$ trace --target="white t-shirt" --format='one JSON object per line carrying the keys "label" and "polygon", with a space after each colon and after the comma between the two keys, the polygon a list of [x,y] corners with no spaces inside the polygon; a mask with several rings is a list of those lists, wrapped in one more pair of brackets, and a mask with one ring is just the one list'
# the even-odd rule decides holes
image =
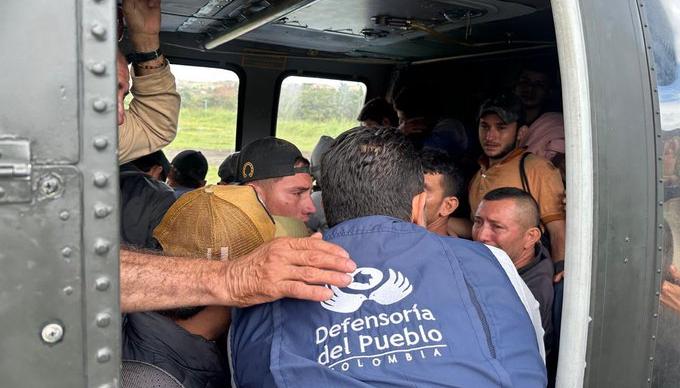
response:
{"label": "white t-shirt", "polygon": [[545,351],[543,338],[544,336],[540,311],[540,306],[530,290],[520,276],[516,268],[506,252],[496,247],[485,244],[495,256],[503,268],[521,300],[531,320],[535,330],[537,343],[542,357],[545,363]]}

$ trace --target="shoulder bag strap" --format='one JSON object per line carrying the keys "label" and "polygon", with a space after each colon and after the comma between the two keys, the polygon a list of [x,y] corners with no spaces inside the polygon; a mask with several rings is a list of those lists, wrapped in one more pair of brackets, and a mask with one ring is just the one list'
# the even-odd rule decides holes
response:
{"label": "shoulder bag strap", "polygon": [[526,173],[525,166],[525,162],[526,158],[531,154],[527,152],[523,154],[520,160],[519,164],[520,176],[523,190],[530,194],[531,196],[531,193],[528,180]]}

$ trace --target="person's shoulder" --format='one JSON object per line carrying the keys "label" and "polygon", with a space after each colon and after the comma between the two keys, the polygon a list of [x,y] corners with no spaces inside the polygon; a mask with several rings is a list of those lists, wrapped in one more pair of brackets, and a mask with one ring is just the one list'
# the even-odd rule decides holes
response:
{"label": "person's shoulder", "polygon": [[545,112],[538,117],[532,124],[544,124],[563,125],[563,114],[560,112]]}
{"label": "person's shoulder", "polygon": [[142,181],[146,175],[134,165],[130,163],[127,163],[119,166],[119,180],[121,185],[126,184],[129,182],[133,182]]}
{"label": "person's shoulder", "polygon": [[167,210],[169,208],[176,202],[177,198],[173,189],[168,186],[163,182],[157,181],[150,177],[146,177],[146,181],[144,184],[145,189],[143,189],[142,194],[144,197],[146,203],[153,204],[158,208]]}
{"label": "person's shoulder", "polygon": [[538,272],[545,273],[549,274],[551,277],[554,273],[554,265],[551,258],[549,257],[545,257],[541,260],[540,260],[538,264],[536,265]]}
{"label": "person's shoulder", "polygon": [[552,287],[553,280],[554,268],[552,261],[548,258],[546,258],[537,263],[531,268],[521,274],[521,276],[527,284],[532,283],[541,283],[549,282]]}
{"label": "person's shoulder", "polygon": [[552,302],[554,290],[553,278],[554,272],[551,260],[547,259],[539,263],[533,268],[526,272],[520,275],[535,297],[539,302],[542,305],[547,302]]}
{"label": "person's shoulder", "polygon": [[[256,351],[268,353],[271,349],[272,341],[275,331],[281,328],[281,323],[278,321],[281,314],[273,311],[281,308],[282,300],[272,302],[265,303],[243,308],[233,308],[231,311],[231,323],[229,333],[230,343],[229,347],[231,352],[236,355],[247,355],[246,358],[255,357],[254,343],[246,339],[252,338],[253,333],[258,332],[258,343],[269,348],[262,348]],[[240,368],[241,357],[233,356],[231,368]]]}
{"label": "person's shoulder", "polygon": [[495,256],[494,252],[490,249],[494,248],[481,243],[457,237],[445,236],[441,236],[430,232],[429,234],[446,246],[458,255],[472,255]]}
{"label": "person's shoulder", "polygon": [[445,236],[437,234],[433,232],[428,231],[428,235],[432,236],[440,240],[444,243],[447,244],[464,246],[471,247],[477,245],[481,245],[480,243],[470,240],[463,238],[451,236]]}
{"label": "person's shoulder", "polygon": [[543,171],[552,171],[559,174],[559,170],[548,160],[542,156],[531,153],[526,157],[526,166],[527,170],[532,169],[530,170]]}
{"label": "person's shoulder", "polygon": [[344,221],[334,226],[324,233],[324,239],[333,242],[341,238],[350,236],[355,237],[363,234],[386,233],[392,233],[396,235],[400,235],[414,233],[426,233],[426,229],[411,222],[391,217],[379,215],[375,216],[368,216],[360,217]]}

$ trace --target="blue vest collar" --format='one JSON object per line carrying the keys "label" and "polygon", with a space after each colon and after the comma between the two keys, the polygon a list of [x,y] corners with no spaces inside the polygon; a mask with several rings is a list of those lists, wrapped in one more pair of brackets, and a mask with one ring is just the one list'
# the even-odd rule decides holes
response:
{"label": "blue vest collar", "polygon": [[397,218],[386,216],[379,215],[371,216],[361,217],[345,221],[329,229],[324,235],[324,240],[332,240],[338,237],[356,233],[384,231],[397,232],[409,232],[422,228],[415,224]]}

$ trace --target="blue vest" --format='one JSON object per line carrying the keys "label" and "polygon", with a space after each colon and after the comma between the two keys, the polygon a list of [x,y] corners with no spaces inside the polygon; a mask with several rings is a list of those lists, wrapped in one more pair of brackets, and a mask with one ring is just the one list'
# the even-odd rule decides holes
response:
{"label": "blue vest", "polygon": [[507,276],[495,257],[484,245],[460,239],[438,236],[416,225],[388,217],[373,216],[346,221],[329,230],[324,238],[345,248],[359,267],[353,274],[353,282],[346,289],[333,288],[334,298],[322,303],[290,299],[234,311],[230,335],[230,357],[234,382],[240,387],[546,387],[546,373],[530,318]]}

